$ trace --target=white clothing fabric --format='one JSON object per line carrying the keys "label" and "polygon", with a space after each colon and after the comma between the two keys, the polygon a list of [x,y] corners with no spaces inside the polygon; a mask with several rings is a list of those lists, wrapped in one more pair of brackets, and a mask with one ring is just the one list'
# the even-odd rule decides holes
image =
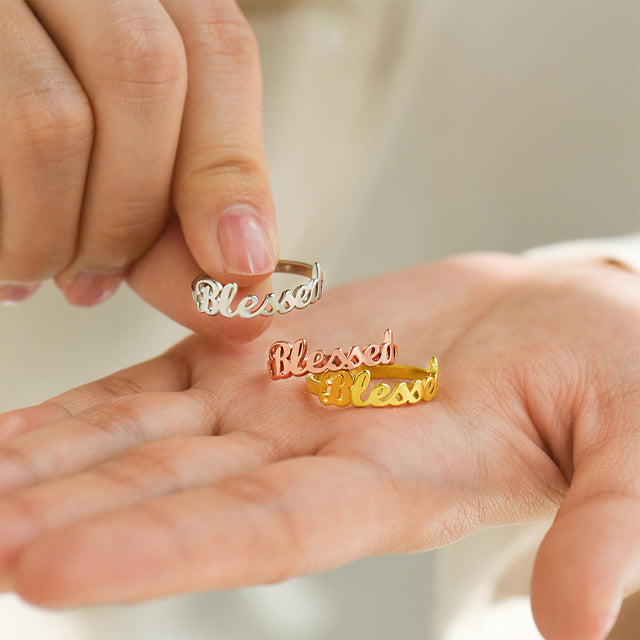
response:
{"label": "white clothing fabric", "polygon": [[633,271],[640,272],[640,234],[628,234],[630,235],[614,238],[601,238],[559,243],[531,249],[525,252],[525,255],[534,260],[541,260],[548,264],[554,264],[561,266],[571,262],[581,262],[588,260],[605,258],[621,265]]}
{"label": "white clothing fabric", "polygon": [[[639,155],[640,112],[638,6],[636,2],[451,1],[446,3],[396,0],[241,2],[256,32],[263,58],[265,134],[284,257],[321,260],[332,285],[458,252],[484,249],[518,251],[532,246],[581,237],[604,237],[637,231],[640,226]],[[11,596],[0,597],[0,631],[15,640],[163,640],[367,638],[526,639],[536,637],[520,603],[506,606],[504,616],[521,615],[522,635],[497,635],[494,615],[483,630],[475,615],[502,606],[493,562],[506,548],[521,549],[517,539],[529,526],[482,532],[444,550],[416,556],[366,559],[334,571],[273,586],[193,595],[126,607],[94,607],[71,613],[36,612]],[[0,410],[27,405],[162,351],[187,333],[124,289],[102,307],[88,310],[69,309],[49,284],[24,305],[0,311]],[[527,570],[520,574],[526,600]]]}

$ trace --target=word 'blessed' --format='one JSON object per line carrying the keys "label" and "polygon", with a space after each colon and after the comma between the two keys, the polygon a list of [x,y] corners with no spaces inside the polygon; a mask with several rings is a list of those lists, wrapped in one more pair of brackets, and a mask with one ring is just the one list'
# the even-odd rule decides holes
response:
{"label": "word 'blessed'", "polygon": [[312,351],[307,357],[307,342],[303,339],[298,339],[292,344],[285,341],[276,342],[270,347],[268,364],[271,378],[275,380],[287,378],[291,376],[301,376],[311,373],[320,373],[327,371],[351,370],[364,366],[371,367],[381,364],[385,365],[395,363],[398,351],[397,345],[393,341],[392,330],[386,329],[382,344],[370,344],[363,348],[356,346],[352,347],[347,354],[340,348],[336,348],[329,355],[322,350]]}
{"label": "word 'blessed'", "polygon": [[252,318],[258,316],[271,316],[277,313],[284,314],[294,309],[303,309],[316,302],[322,295],[324,282],[324,278],[320,264],[315,262],[311,270],[311,278],[305,283],[298,286],[294,289],[286,289],[279,295],[272,293],[267,294],[261,302],[257,295],[248,295],[240,299],[237,305],[234,309],[233,304],[239,289],[238,284],[234,282],[223,284],[208,277],[197,280],[192,286],[192,296],[196,304],[198,311],[211,315],[218,314],[227,318],[238,316],[242,318]]}
{"label": "word 'blessed'", "polygon": [[385,383],[379,383],[372,387],[367,394],[367,388],[373,376],[379,377],[379,373],[374,370],[365,369],[358,372],[343,371],[333,372],[325,372],[316,380],[312,375],[307,378],[307,389],[316,395],[322,404],[343,407],[350,404],[356,407],[375,407],[398,406],[432,400],[437,395],[438,387],[438,364],[436,358],[431,358],[431,370],[423,370],[425,376],[408,382],[402,381],[392,387]]}

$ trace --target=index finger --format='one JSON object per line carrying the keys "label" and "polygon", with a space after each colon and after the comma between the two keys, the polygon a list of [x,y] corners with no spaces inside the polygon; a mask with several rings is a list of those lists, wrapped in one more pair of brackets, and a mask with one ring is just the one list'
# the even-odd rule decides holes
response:
{"label": "index finger", "polygon": [[[128,282],[142,298],[174,320],[201,335],[212,337],[222,335],[238,342],[245,342],[259,336],[269,325],[270,318],[261,316],[248,319],[236,317],[228,318],[219,315],[213,316],[199,312],[192,298],[191,285],[193,279],[198,276],[200,269],[187,247],[179,223],[174,219],[148,253],[131,268],[128,274]],[[252,288],[250,293],[262,296],[267,292],[269,286],[268,282],[263,282]],[[245,290],[239,290],[237,298],[240,299],[249,292]]]}
{"label": "index finger", "polygon": [[180,140],[175,166],[173,199],[188,247],[202,271],[222,282],[235,281],[242,287],[262,280],[273,271],[277,260],[277,239],[274,210],[263,143],[261,106],[262,98],[260,63],[256,41],[252,31],[234,0],[163,0],[163,4],[181,33],[187,55],[188,85]]}

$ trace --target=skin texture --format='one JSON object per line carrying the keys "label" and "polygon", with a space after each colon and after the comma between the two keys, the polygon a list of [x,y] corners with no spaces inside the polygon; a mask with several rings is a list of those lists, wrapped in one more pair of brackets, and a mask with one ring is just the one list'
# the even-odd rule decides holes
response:
{"label": "skin texture", "polygon": [[[366,555],[423,551],[448,543],[483,527],[528,521],[558,513],[537,555],[532,585],[532,605],[537,624],[547,640],[603,638],[616,616],[622,596],[640,588],[640,278],[604,263],[552,270],[509,255],[480,254],[453,258],[330,291],[312,308],[278,318],[264,336],[247,345],[193,336],[160,357],[32,407],[0,416],[0,521],[0,568],[9,586],[30,602],[49,607],[141,600],[168,594],[276,581],[333,567]],[[401,364],[425,366],[432,354],[440,361],[440,394],[434,401],[407,407],[371,409],[323,407],[300,380],[270,381],[266,367],[267,346],[277,340],[305,337],[311,348],[333,349],[377,340],[387,326],[393,329]]]}
{"label": "skin texture", "polygon": [[[127,275],[131,266],[154,246],[169,224],[181,227],[190,255],[200,270],[223,282],[233,281],[253,286],[271,274],[278,254],[276,225],[263,144],[261,113],[261,77],[257,44],[248,23],[233,0],[69,0],[0,0],[0,223],[0,301],[18,301],[33,293],[41,281],[53,277],[70,303],[88,306],[105,301]],[[167,311],[160,299],[157,308]]]}

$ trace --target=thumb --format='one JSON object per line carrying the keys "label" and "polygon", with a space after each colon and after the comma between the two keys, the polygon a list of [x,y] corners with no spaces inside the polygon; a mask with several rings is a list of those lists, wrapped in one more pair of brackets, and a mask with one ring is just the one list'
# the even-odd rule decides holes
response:
{"label": "thumb", "polygon": [[623,598],[640,589],[640,433],[638,415],[638,395],[626,407],[627,411],[620,410],[614,422],[616,433],[609,434],[606,440],[590,444],[582,454],[574,447],[576,469],[570,488],[554,522],[539,549],[534,569],[531,592],[533,613],[540,631],[547,640],[597,640],[605,638],[616,620]]}
{"label": "thumb", "polygon": [[273,271],[277,260],[277,238],[274,210],[264,149],[261,116],[261,80],[259,56],[255,37],[234,0],[197,1],[165,0],[164,4],[182,35],[187,55],[188,83],[181,137],[176,159],[173,193],[174,203],[187,245],[202,271],[222,282],[235,281],[242,287],[264,279]]}
{"label": "thumb", "polygon": [[[179,225],[173,218],[163,233],[150,250],[137,262],[132,265],[127,277],[130,285],[144,300],[177,322],[199,334],[213,339],[221,335],[235,342],[245,342],[254,339],[266,330],[270,323],[270,318],[258,316],[250,319],[238,318],[226,318],[219,315],[212,316],[198,311],[193,300],[189,284],[199,269],[186,244]],[[268,291],[271,284],[267,280],[247,289],[240,288],[237,295],[241,298],[250,293],[262,298]]]}

